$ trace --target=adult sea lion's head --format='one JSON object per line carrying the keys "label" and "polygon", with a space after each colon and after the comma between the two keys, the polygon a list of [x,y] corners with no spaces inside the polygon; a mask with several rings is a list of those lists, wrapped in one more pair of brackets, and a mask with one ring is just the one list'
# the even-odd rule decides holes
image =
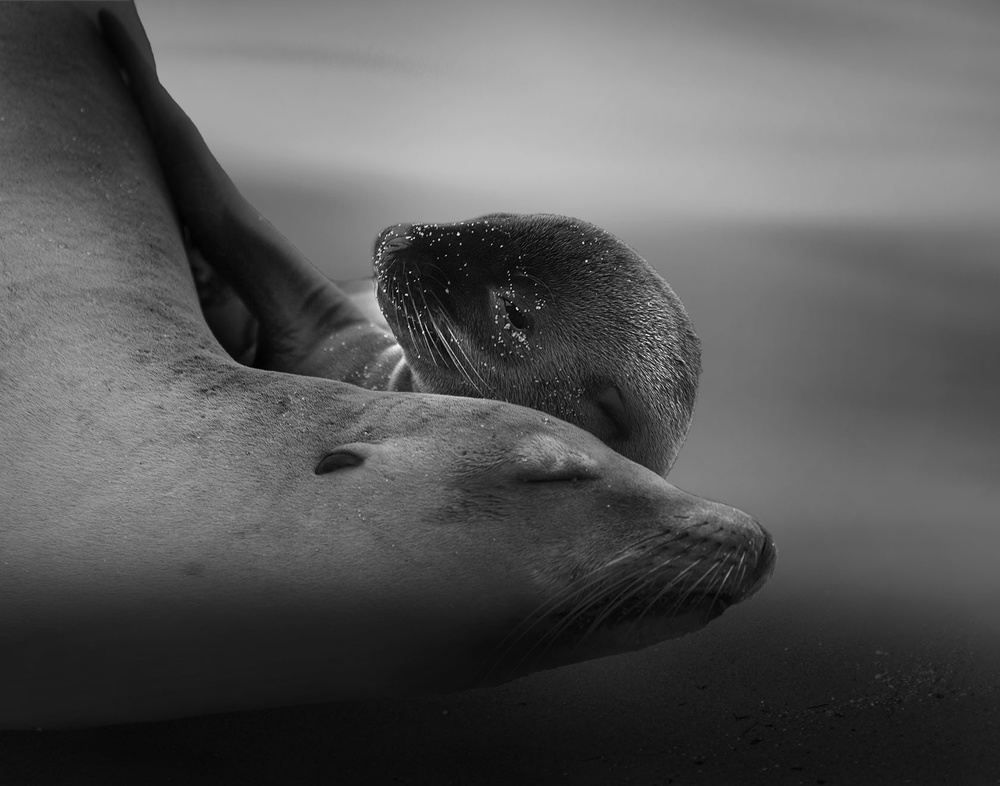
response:
{"label": "adult sea lion's head", "polygon": [[[385,575],[371,574],[372,586],[394,589],[382,620],[399,619],[415,628],[410,640],[431,638],[445,647],[456,630],[461,630],[474,674],[441,675],[442,680],[498,682],[537,669],[641,647],[698,630],[729,607],[752,596],[774,569],[775,551],[770,535],[745,512],[683,492],[653,472],[633,463],[577,428],[534,411],[464,398],[410,394],[395,398],[379,442],[346,443],[317,462],[319,486],[328,484],[345,509],[379,494],[380,508],[367,507],[357,538],[412,560],[404,577],[386,561]],[[431,618],[407,607],[415,598],[442,597]],[[362,435],[371,429],[362,416],[355,427]],[[433,664],[419,662],[421,674],[433,673]],[[427,633],[427,626],[442,626],[432,638]],[[445,561],[448,571],[430,569]]]}

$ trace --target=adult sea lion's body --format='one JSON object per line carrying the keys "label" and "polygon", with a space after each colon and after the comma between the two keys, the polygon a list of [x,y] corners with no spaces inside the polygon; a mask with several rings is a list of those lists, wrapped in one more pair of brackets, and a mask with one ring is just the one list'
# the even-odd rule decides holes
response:
{"label": "adult sea lion's body", "polygon": [[201,315],[179,232],[141,122],[88,13],[62,4],[0,4],[0,157],[0,410],[0,727],[88,725],[299,703],[460,688],[646,644],[696,629],[758,588],[774,564],[770,538],[753,520],[734,509],[689,495],[616,454],[584,431],[531,410],[489,400],[366,391],[346,384],[247,368],[234,362],[213,339]]}
{"label": "adult sea lion's body", "polygon": [[[243,198],[188,117],[160,83],[154,68],[116,21],[109,16],[102,25],[145,117],[182,223],[210,263],[233,285],[258,321],[256,367],[339,380],[371,389],[499,399],[547,412],[593,433],[616,451],[664,476],[670,470],[690,426],[700,368],[700,345],[682,303],[655,269],[614,235],[584,220],[557,215],[496,213],[453,223],[398,224],[382,231],[374,246],[377,301],[392,332],[373,322]],[[211,326],[219,337],[231,319],[208,314]]]}

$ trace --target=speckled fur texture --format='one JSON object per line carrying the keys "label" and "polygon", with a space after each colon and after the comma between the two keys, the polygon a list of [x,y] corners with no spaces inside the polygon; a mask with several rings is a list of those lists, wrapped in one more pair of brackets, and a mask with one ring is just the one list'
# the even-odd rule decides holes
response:
{"label": "speckled fur texture", "polygon": [[399,225],[383,232],[374,248],[378,300],[413,369],[414,390],[494,398],[549,412],[596,435],[616,451],[664,476],[675,461],[690,426],[700,371],[700,345],[684,307],[665,280],[648,263],[611,233],[581,219],[547,214],[490,214],[476,219],[446,224]]}

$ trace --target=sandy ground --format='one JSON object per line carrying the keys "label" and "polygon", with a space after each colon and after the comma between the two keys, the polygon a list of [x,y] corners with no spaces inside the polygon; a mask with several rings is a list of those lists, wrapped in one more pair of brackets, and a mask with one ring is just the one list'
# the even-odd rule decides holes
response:
{"label": "sandy ground", "polygon": [[[685,301],[705,344],[705,370],[694,427],[671,479],[677,486],[748,509],[771,529],[779,548],[778,570],[760,595],[695,635],[636,653],[538,674],[499,688],[456,695],[283,710],[71,733],[7,733],[0,738],[5,783],[223,783],[276,782],[505,784],[1000,783],[1000,617],[998,443],[1000,277],[994,255],[1000,235],[990,228],[759,226],[615,227],[662,270]],[[281,225],[293,222],[318,195],[303,191],[298,202],[249,181],[245,189]],[[358,265],[324,264],[333,278],[364,274],[365,260]],[[315,228],[302,245],[323,244]]]}

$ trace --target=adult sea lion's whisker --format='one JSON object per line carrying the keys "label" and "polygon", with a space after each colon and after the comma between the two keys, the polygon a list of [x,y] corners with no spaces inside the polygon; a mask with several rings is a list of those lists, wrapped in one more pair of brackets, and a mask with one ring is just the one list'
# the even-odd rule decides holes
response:
{"label": "adult sea lion's whisker", "polygon": [[539,624],[550,617],[554,611],[563,606],[575,595],[592,585],[591,578],[603,570],[603,566],[598,566],[555,593],[546,601],[540,604],[531,612],[498,643],[493,652],[493,663],[486,672],[487,675]]}
{"label": "adult sea lion's whisker", "polygon": [[585,633],[584,638],[595,632],[607,618],[631,599],[636,597],[637,590],[644,586],[652,584],[650,577],[666,568],[673,562],[675,558],[671,557],[655,565],[640,576],[632,578],[628,583],[628,587],[621,592],[615,602],[607,604],[605,609],[593,622]]}
{"label": "adult sea lion's whisker", "polygon": [[745,559],[745,551],[741,556],[741,560],[740,565],[736,579],[733,583],[734,586],[738,588],[742,585],[748,569],[748,564]]}
{"label": "adult sea lion's whisker", "polygon": [[[651,575],[665,568],[677,558],[688,551],[689,547],[665,560],[656,564],[640,576],[632,577],[625,575],[602,585],[597,582],[593,583],[593,592],[591,596],[606,596],[627,585],[629,589],[621,591],[616,602],[610,603],[590,627],[583,637],[591,634],[604,620],[631,597],[634,589],[641,585],[649,583]],[[621,550],[618,556],[609,560],[591,574],[606,571],[614,565],[627,558],[638,559],[642,557],[642,547],[653,543],[658,549],[680,539],[673,533],[665,538],[662,533],[656,533],[639,539]],[[590,601],[586,607],[594,604]]]}
{"label": "adult sea lion's whisker", "polygon": [[[581,595],[586,589],[590,590],[586,595],[578,600],[571,611],[567,613],[559,623],[553,627],[553,632],[559,634],[572,628],[575,623],[583,617],[586,612],[597,605],[601,600],[613,595],[627,594],[627,589],[619,593],[620,588],[634,586],[638,579],[626,576],[618,576],[612,580],[593,582],[589,588],[585,587],[580,588]],[[592,632],[594,625],[592,624],[581,636],[577,643],[578,644]],[[606,611],[599,616],[603,619],[606,615]]]}
{"label": "adult sea lion's whisker", "polygon": [[[607,572],[609,566],[619,562],[622,557],[637,557],[637,548],[653,538],[643,538],[623,549],[619,557],[610,560],[574,583],[573,591],[566,594],[566,600],[557,605],[567,605],[572,599],[573,607],[546,634],[526,651],[520,660],[522,664],[535,650],[544,645],[536,657],[540,657],[556,641],[590,610],[603,600],[607,600],[605,606],[575,642],[574,647],[579,646],[591,635],[617,610],[634,597],[639,588],[650,583],[649,576],[668,567],[677,555],[658,563],[639,576],[619,575],[615,577],[604,577],[594,580],[594,576]],[[672,537],[665,539],[659,534],[659,545],[676,539]],[[550,615],[547,611],[537,621]]]}
{"label": "adult sea lion's whisker", "polygon": [[715,594],[716,598],[720,597],[727,584],[731,575],[737,569],[735,565],[731,565],[724,575],[720,580],[718,589]]}
{"label": "adult sea lion's whisker", "polygon": [[[748,566],[747,559],[747,552],[741,548],[738,563],[728,572],[724,583],[720,588],[720,593],[728,586],[736,588],[740,586]],[[730,575],[733,575],[733,580],[730,582]],[[735,569],[735,575],[731,572]]]}
{"label": "adult sea lion's whisker", "polygon": [[[604,563],[605,569],[628,558],[637,558],[641,555],[640,547],[650,545],[660,549],[673,544],[685,537],[684,533],[672,532],[666,535],[660,531],[656,531],[634,541],[628,546],[619,551],[618,555]],[[691,549],[689,544],[681,552],[676,552],[673,556],[685,553]]]}
{"label": "adult sea lion's whisker", "polygon": [[520,663],[528,662],[530,656],[534,655],[536,661],[542,656],[596,603],[608,594],[608,588],[595,581],[596,586],[586,587],[579,587],[576,594],[582,595],[586,592],[586,597],[580,598],[566,614],[541,637],[526,650],[520,659]]}
{"label": "adult sea lion's whisker", "polygon": [[[721,568],[721,563],[716,562],[708,569],[696,580],[685,586],[684,590],[678,597],[672,608],[672,613],[674,613],[683,607],[685,603],[691,596],[705,578],[710,576]],[[709,594],[706,590],[703,594],[707,597]],[[699,564],[705,560],[699,560]]]}
{"label": "adult sea lion's whisker", "polygon": [[[588,581],[578,588],[575,594],[579,596],[573,604],[571,610],[540,639],[527,650],[521,660],[523,662],[544,643],[544,645],[536,656],[536,661],[565,633],[569,630],[592,609],[605,599],[614,598],[614,602],[608,602],[595,621],[582,633],[577,636],[573,648],[578,647],[617,609],[631,598],[636,588],[644,583],[649,572],[639,577],[620,575],[615,577]],[[598,568],[591,576],[603,570]]]}
{"label": "adult sea lion's whisker", "polygon": [[[700,557],[678,573],[658,591],[647,603],[643,610],[630,625],[627,635],[631,635],[639,623],[648,611],[656,606],[663,597],[670,591],[683,584],[688,573],[701,563],[702,559]],[[677,603],[672,606],[671,614],[679,608],[681,604]]]}

